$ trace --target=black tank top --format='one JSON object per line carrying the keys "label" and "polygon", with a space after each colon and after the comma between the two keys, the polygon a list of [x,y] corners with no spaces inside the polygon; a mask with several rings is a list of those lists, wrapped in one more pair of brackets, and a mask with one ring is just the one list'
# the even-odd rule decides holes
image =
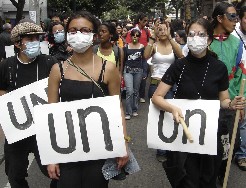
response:
{"label": "black tank top", "polygon": [[61,77],[60,88],[60,98],[61,102],[79,100],[84,99],[88,99],[94,97],[94,98],[99,97],[107,96],[109,95],[107,83],[106,85],[103,81],[105,69],[105,66],[107,61],[102,62],[102,69],[97,82],[101,87],[104,93],[104,95],[101,91],[92,81],[84,81],[72,80],[64,78],[63,67],[62,69],[62,65],[59,61],[59,65],[61,73],[62,79]]}

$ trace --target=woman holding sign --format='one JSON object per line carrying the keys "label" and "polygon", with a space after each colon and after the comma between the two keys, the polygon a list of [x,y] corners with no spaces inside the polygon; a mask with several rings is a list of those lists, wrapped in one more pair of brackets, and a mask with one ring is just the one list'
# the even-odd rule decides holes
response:
{"label": "woman holding sign", "polygon": [[[120,78],[118,69],[113,63],[109,63],[98,56],[93,54],[93,50],[92,45],[96,38],[96,34],[98,30],[99,22],[95,17],[86,11],[83,11],[71,17],[67,25],[67,42],[73,49],[73,54],[70,59],[69,59],[62,64],[55,64],[52,68],[49,79],[48,86],[48,103],[56,103],[60,101],[72,101],[76,100],[107,96],[108,95],[120,95]],[[103,177],[102,170],[105,160],[96,160],[92,161],[86,161],[61,164],[52,164],[48,165],[48,171],[50,178],[58,180],[57,187],[60,188],[79,188],[83,187],[104,188],[108,188],[108,181]],[[128,156],[118,158],[118,168],[122,168],[128,161]],[[126,136],[125,120],[122,118],[124,134]],[[122,109],[122,117],[124,117]]]}
{"label": "woman holding sign", "polygon": [[[190,51],[187,57],[176,60],[174,64],[171,65],[162,78],[161,82],[158,87],[153,96],[152,101],[158,107],[173,114],[173,119],[180,124],[180,118],[184,118],[180,108],[167,102],[164,98],[166,94],[175,83],[177,84],[177,88],[174,94],[174,98],[179,99],[191,99],[220,100],[221,108],[232,109],[230,110],[243,109],[244,107],[244,97],[237,96],[231,101],[229,97],[228,90],[229,83],[226,66],[216,58],[214,54],[208,50],[208,46],[211,42],[213,38],[213,28],[207,20],[202,18],[192,22],[188,27],[187,44]],[[176,188],[198,188],[204,187],[215,188],[218,171],[222,158],[223,149],[220,141],[218,141],[218,149],[216,156],[202,154],[188,153],[173,151],[168,152],[167,161],[163,165],[167,174],[167,176],[172,186]],[[219,126],[218,131],[218,138],[220,138],[221,130]]]}

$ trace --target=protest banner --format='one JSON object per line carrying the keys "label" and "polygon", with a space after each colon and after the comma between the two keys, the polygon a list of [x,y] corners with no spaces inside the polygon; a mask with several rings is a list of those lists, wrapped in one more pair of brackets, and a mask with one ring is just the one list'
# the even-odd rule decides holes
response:
{"label": "protest banner", "polygon": [[180,107],[184,116],[184,119],[193,138],[193,143],[188,142],[183,130],[182,126],[174,122],[172,113],[166,112],[159,109],[151,102],[150,102],[148,118],[147,133],[147,143],[149,148],[161,149],[165,150],[178,151],[184,152],[206,154],[213,155],[217,155],[217,138],[218,120],[219,114],[220,104],[219,100],[197,100],[175,99],[166,99],[169,103]]}
{"label": "protest banner", "polygon": [[47,90],[48,78],[44,78],[46,79],[41,80],[15,90],[0,97],[0,107],[1,111],[0,116],[0,123],[4,132],[6,138],[9,144],[11,144],[18,141],[36,134],[35,126],[33,120],[33,107],[36,105],[43,104],[47,103]]}
{"label": "protest banner", "polygon": [[79,100],[78,101],[54,103],[36,106],[34,108],[34,119],[36,126],[36,137],[42,165],[61,163],[92,160],[111,158],[118,157],[126,155],[125,141],[124,139],[119,96],[109,96],[107,97],[103,97]]}

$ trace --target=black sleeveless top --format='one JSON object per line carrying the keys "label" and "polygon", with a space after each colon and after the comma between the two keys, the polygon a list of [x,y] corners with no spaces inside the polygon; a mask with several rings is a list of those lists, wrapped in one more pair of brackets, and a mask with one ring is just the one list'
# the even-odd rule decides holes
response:
{"label": "black sleeveless top", "polygon": [[105,66],[107,61],[102,62],[102,69],[98,79],[97,82],[103,90],[104,94],[101,91],[92,81],[86,81],[72,80],[64,78],[64,74],[62,66],[63,65],[59,62],[60,71],[62,76],[60,84],[60,98],[61,102],[78,100],[85,99],[93,98],[107,96],[109,95],[107,83],[106,85],[103,81],[105,69]]}

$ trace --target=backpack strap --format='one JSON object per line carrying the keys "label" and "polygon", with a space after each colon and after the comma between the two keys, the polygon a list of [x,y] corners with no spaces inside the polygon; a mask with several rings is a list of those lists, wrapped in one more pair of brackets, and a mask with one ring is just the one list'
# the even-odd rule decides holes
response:
{"label": "backpack strap", "polygon": [[106,64],[107,60],[102,59],[102,67],[100,75],[98,81],[100,83],[104,81],[104,76]]}
{"label": "backpack strap", "polygon": [[118,46],[114,45],[113,44],[113,49],[115,57],[116,65],[116,67],[118,67],[120,58],[120,50]]}
{"label": "backpack strap", "polygon": [[93,53],[96,54],[97,54],[99,46],[98,44],[96,45],[94,45],[93,48]]}

